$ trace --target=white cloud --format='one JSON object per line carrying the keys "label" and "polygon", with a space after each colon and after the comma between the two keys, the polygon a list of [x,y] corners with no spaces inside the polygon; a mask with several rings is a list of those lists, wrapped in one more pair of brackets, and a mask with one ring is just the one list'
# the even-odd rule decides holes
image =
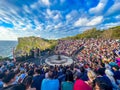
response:
{"label": "white cloud", "polygon": [[74,26],[86,26],[86,23],[88,23],[88,19],[86,18],[79,18],[79,20],[77,20],[74,24]]}
{"label": "white cloud", "polygon": [[35,30],[38,31],[42,31],[43,29],[42,25],[38,25],[40,26],[36,26]]}
{"label": "white cloud", "polygon": [[[36,30],[41,30],[42,26],[41,28],[40,23],[38,26],[38,24],[34,26],[33,24],[32,22],[34,17],[32,13],[28,18],[28,15],[25,13],[31,13],[28,6],[23,6],[24,11],[25,9],[24,17],[23,17],[18,14],[18,10],[21,10],[19,9],[21,8],[17,9],[17,7],[15,8],[11,8],[10,6],[9,11],[7,6],[4,6],[1,10],[2,5],[0,8],[0,18],[1,22],[3,22],[13,24],[13,28],[9,28],[3,27],[5,26],[0,27],[0,40],[17,40],[18,37],[31,36],[40,36],[39,31]],[[34,27],[34,31],[33,28],[33,26]]]}
{"label": "white cloud", "polygon": [[73,10],[71,12],[67,14],[65,18],[66,18],[67,22],[69,22],[73,20],[74,22],[75,18],[77,18],[77,16],[81,13],[77,12],[79,11]]}
{"label": "white cloud", "polygon": [[99,29],[107,29],[112,27],[119,26],[120,24],[120,22],[109,22],[111,23],[102,24],[97,27]]}
{"label": "white cloud", "polygon": [[48,31],[54,27],[54,24],[48,24],[45,28],[46,31]]}
{"label": "white cloud", "polygon": [[97,25],[101,23],[103,19],[103,16],[96,16],[98,17],[93,17],[95,18],[91,19],[92,20],[85,25],[89,26],[92,26]]}
{"label": "white cloud", "polygon": [[42,24],[37,20],[35,18],[34,22],[36,27],[35,28],[36,32],[37,30],[40,31],[43,29],[43,24]]}
{"label": "white cloud", "polygon": [[118,15],[114,18],[119,19],[120,19],[120,15]]}
{"label": "white cloud", "polygon": [[[9,11],[7,12],[4,10],[0,9],[0,20],[7,23],[12,23],[11,20],[12,22],[11,18],[14,16],[11,16]],[[10,9],[9,8],[9,10],[10,10]]]}
{"label": "white cloud", "polygon": [[57,29],[62,26],[62,23],[60,23],[56,25],[55,24],[54,28]]}
{"label": "white cloud", "polygon": [[51,4],[49,0],[38,0],[38,1],[31,4],[30,7],[33,9],[38,9],[38,7],[43,7],[48,6],[48,8]]}
{"label": "white cloud", "polygon": [[[46,12],[48,15],[48,17],[52,17],[53,16],[53,12],[49,9],[47,9]],[[46,14],[46,16],[47,16],[47,15]]]}
{"label": "white cloud", "polygon": [[[30,24],[26,24],[25,27],[21,27],[18,29],[25,31],[31,30],[32,28],[32,24],[28,23]],[[16,25],[16,30],[18,28]]]}
{"label": "white cloud", "polygon": [[60,18],[60,16],[61,15],[57,14],[52,18],[56,20]]}
{"label": "white cloud", "polygon": [[15,34],[12,30],[8,28],[0,27],[0,40],[17,40],[17,36],[18,38],[17,34]]}
{"label": "white cloud", "polygon": [[57,10],[53,10],[47,9],[46,12],[46,19],[51,22],[50,23],[52,22],[50,20],[53,20],[54,23],[56,23],[60,22],[62,17],[61,12]]}
{"label": "white cloud", "polygon": [[24,5],[23,8],[24,11],[25,9],[25,12],[30,13],[31,13],[31,12],[28,6],[26,5]]}
{"label": "white cloud", "polygon": [[51,4],[49,0],[42,0],[43,3],[48,6]]}
{"label": "white cloud", "polygon": [[97,6],[89,9],[89,13],[96,14],[97,14],[101,13],[104,9],[106,5],[108,0],[100,0]]}
{"label": "white cloud", "polygon": [[18,12],[13,8],[9,8],[9,10],[10,11],[6,11],[8,8],[6,7],[5,6],[3,11],[3,9],[0,9],[0,20],[6,23],[10,23],[14,25],[14,26],[18,26],[19,24],[19,26],[24,25],[25,20],[26,19],[18,15]]}
{"label": "white cloud", "polygon": [[97,25],[101,23],[103,19],[103,16],[96,16],[94,17],[89,19],[85,17],[86,18],[82,18],[80,17],[74,24],[74,26],[78,27],[83,26],[93,26]]}
{"label": "white cloud", "polygon": [[67,16],[66,14],[66,18],[68,21],[71,17],[71,15],[69,13]]}
{"label": "white cloud", "polygon": [[38,2],[36,2],[32,4],[29,6],[33,9],[36,9],[38,6]]}
{"label": "white cloud", "polygon": [[108,15],[112,14],[116,12],[120,12],[120,0],[115,0],[114,4],[110,7],[106,14]]}
{"label": "white cloud", "polygon": [[104,25],[105,27],[110,28],[111,27],[120,25],[120,22],[114,22],[116,23],[111,22],[113,23],[108,23]]}
{"label": "white cloud", "polygon": [[[3,9],[0,9],[0,20],[3,22],[13,24],[14,27],[13,27],[16,32],[21,30],[26,31],[27,30],[31,30],[33,26],[32,22],[31,24],[32,19],[29,19],[32,17],[33,19],[32,13],[31,16],[30,15],[28,19],[27,14],[24,14],[24,18],[20,16],[16,10],[17,9],[11,8],[9,8],[9,10],[10,11],[6,11],[8,8],[6,7],[5,6],[3,11]],[[25,12],[30,13],[31,13],[28,7],[29,6],[24,5],[23,8],[25,11]]]}

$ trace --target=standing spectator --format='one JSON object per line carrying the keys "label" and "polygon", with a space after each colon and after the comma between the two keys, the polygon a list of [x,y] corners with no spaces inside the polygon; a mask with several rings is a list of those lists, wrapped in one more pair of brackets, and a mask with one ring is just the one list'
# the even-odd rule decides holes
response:
{"label": "standing spectator", "polygon": [[59,90],[60,86],[59,88],[59,80],[58,79],[54,79],[54,75],[53,71],[49,70],[48,74],[48,78],[43,79],[41,87],[41,90]]}
{"label": "standing spectator", "polygon": [[64,82],[62,82],[61,89],[62,90],[68,90],[66,89],[71,90],[73,90],[73,73],[71,71],[67,71],[66,73],[66,77]]}
{"label": "standing spectator", "polygon": [[32,81],[32,77],[30,76],[26,76],[23,81],[22,83],[25,85],[26,89],[27,90],[37,90],[35,88],[31,88]]}
{"label": "standing spectator", "polygon": [[114,66],[112,67],[114,71],[114,77],[118,84],[120,84],[120,74],[119,67],[118,66]]}
{"label": "standing spectator", "polygon": [[82,80],[81,81],[80,76],[79,72],[76,76],[76,80],[74,84],[74,90],[92,90],[92,88]]}
{"label": "standing spectator", "polygon": [[88,79],[87,84],[91,86],[92,88],[93,84],[93,83],[97,76],[96,75],[92,70],[89,70],[87,73],[89,80]]}
{"label": "standing spectator", "polygon": [[105,71],[106,76],[110,79],[110,80],[113,86],[113,90],[118,90],[119,89],[118,85],[117,85],[115,80],[113,76],[114,76],[114,74],[111,70],[107,69]]}
{"label": "standing spectator", "polygon": [[40,69],[35,69],[35,73],[33,77],[32,87],[36,88],[36,90],[41,90],[41,85],[42,81],[45,77],[45,75],[41,73],[40,75]]}
{"label": "standing spectator", "polygon": [[[104,81],[102,77],[97,77],[99,78],[95,79],[93,90],[114,90],[110,87],[112,86],[108,86],[110,85]],[[116,88],[115,90],[117,90]]]}

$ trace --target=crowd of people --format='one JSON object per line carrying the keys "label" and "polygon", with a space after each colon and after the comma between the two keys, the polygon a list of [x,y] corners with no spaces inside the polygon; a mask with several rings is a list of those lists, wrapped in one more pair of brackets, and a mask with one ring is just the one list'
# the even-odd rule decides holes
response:
{"label": "crowd of people", "polygon": [[102,39],[84,39],[80,40],[77,40],[73,41],[73,40],[68,41],[68,40],[59,41],[57,46],[54,51],[56,52],[54,53],[62,54],[70,56],[78,49],[84,45],[84,49],[79,52],[76,56],[77,60],[75,59],[74,63],[71,65],[65,66],[61,65],[57,66],[50,66],[45,64],[41,65],[37,65],[33,62],[29,63],[28,62],[24,63],[20,63],[12,61],[8,61],[2,62],[0,64],[0,90],[120,90],[120,43],[115,40],[110,39],[106,40]]}
{"label": "crowd of people", "polygon": [[68,56],[70,56],[77,50],[81,47],[83,43],[82,40],[60,40],[59,39],[58,44],[56,47],[54,52],[57,54],[62,54]]}

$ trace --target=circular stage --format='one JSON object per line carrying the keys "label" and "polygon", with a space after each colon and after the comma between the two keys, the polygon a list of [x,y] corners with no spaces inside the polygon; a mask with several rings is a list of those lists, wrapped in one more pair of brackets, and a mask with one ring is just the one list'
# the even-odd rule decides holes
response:
{"label": "circular stage", "polygon": [[49,57],[45,60],[45,62],[46,64],[54,66],[55,65],[69,65],[73,63],[73,62],[72,58],[62,55],[54,55]]}

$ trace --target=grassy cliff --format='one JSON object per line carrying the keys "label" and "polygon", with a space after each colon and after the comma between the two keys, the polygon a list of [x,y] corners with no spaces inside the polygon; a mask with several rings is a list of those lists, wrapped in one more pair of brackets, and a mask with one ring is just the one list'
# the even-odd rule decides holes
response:
{"label": "grassy cliff", "polygon": [[89,38],[107,38],[105,39],[109,38],[116,39],[120,39],[120,26],[115,26],[117,27],[113,27],[106,30],[98,30],[95,28],[87,30],[80,34],[78,34],[75,36],[63,38],[64,39],[76,39]]}
{"label": "grassy cliff", "polygon": [[35,37],[31,36],[33,37],[27,37],[19,38],[18,40],[18,44],[16,48],[16,52],[15,50],[16,54],[19,54],[16,56],[21,55],[23,56],[27,54],[28,56],[30,52],[30,50],[38,48],[42,51],[46,49],[50,49],[54,48],[55,44],[56,46],[57,41],[55,40],[49,40],[43,39],[39,37]]}

